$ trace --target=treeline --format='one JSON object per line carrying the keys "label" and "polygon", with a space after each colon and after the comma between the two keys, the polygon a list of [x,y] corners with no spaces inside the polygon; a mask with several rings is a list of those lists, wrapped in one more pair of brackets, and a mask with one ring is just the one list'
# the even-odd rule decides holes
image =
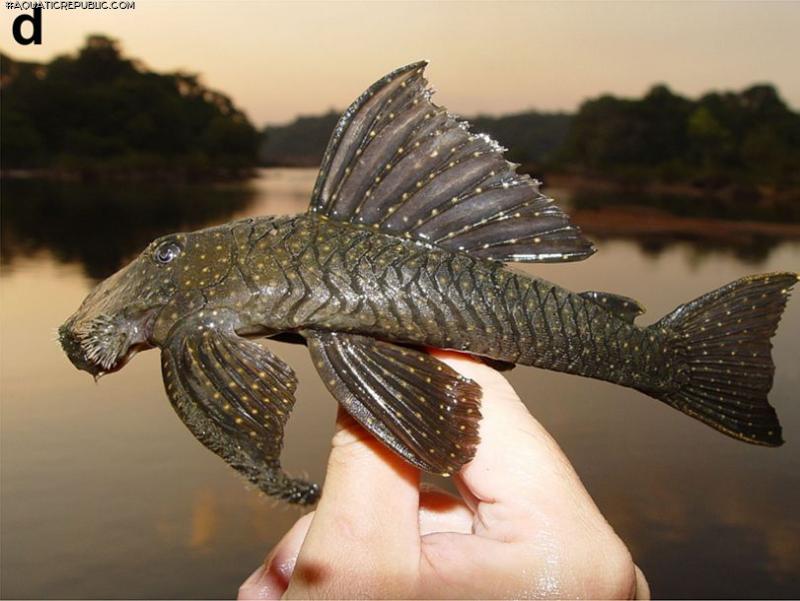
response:
{"label": "treeline", "polygon": [[320,163],[328,141],[339,118],[339,113],[332,110],[325,114],[318,116],[299,116],[290,124],[279,126],[268,126],[263,129],[259,152],[259,161],[263,166],[317,167]]}
{"label": "treeline", "polygon": [[791,110],[771,85],[756,85],[739,92],[711,92],[694,101],[675,94],[664,85],[653,87],[642,99],[624,99],[607,95],[585,102],[573,119],[567,139],[559,154],[558,165],[596,176],[618,178],[629,181],[683,181],[714,188],[731,183],[766,185],[788,188],[800,185],[800,114]]}
{"label": "treeline", "polygon": [[[552,161],[556,152],[562,147],[568,134],[571,117],[565,113],[551,113],[526,112],[501,117],[479,116],[470,120],[473,131],[487,133],[508,147],[507,157],[511,160],[523,164],[540,163]],[[339,117],[339,113],[334,110],[320,116],[300,116],[288,125],[268,126],[264,129],[259,154],[260,162],[266,166],[295,166],[312,167],[320,164],[324,150]]]}
{"label": "treeline", "polygon": [[468,119],[473,131],[487,133],[507,148],[506,157],[512,161],[533,168],[543,165],[554,164],[569,132],[572,116],[566,113],[544,113],[533,111],[497,117],[483,116]]}
{"label": "treeline", "polygon": [[[566,174],[628,185],[661,182],[720,190],[730,186],[771,186],[785,190],[800,185],[800,115],[789,108],[772,85],[756,85],[739,92],[713,92],[694,100],[673,93],[665,85],[654,86],[642,99],[627,99],[606,95],[584,102],[576,114],[528,112],[498,117],[480,116],[468,119],[474,131],[488,133],[508,149],[507,158],[522,164],[522,169],[542,174]],[[331,112],[321,116],[304,116],[285,126],[271,126],[264,129],[259,158],[266,165],[314,166],[319,164],[327,140],[337,120],[337,113]]]}
{"label": "treeline", "polygon": [[[22,62],[0,55],[2,100],[0,149],[5,173],[17,169],[84,174],[183,177],[242,175],[251,166],[317,166],[339,115],[334,110],[319,116],[302,116],[285,126],[269,126],[259,133],[228,96],[204,87],[195,76],[182,73],[156,73],[122,54],[115,40],[93,35],[76,54],[58,57],[46,64]],[[478,116],[470,119],[474,131],[487,132],[509,150],[507,156],[533,174],[551,176],[565,174],[572,178],[635,188],[663,184],[717,194],[734,192],[740,197],[779,197],[783,205],[800,195],[800,115],[787,106],[772,85],[756,85],[739,92],[713,92],[696,99],[685,98],[659,84],[638,100],[606,95],[586,101],[575,114],[528,112],[498,117]]]}
{"label": "treeline", "polygon": [[227,96],[204,87],[194,74],[152,72],[137,61],[124,57],[115,41],[103,36],[91,36],[77,54],[58,57],[46,64],[20,62],[2,54],[2,108],[0,118],[3,169],[37,169],[68,174],[164,177],[213,177],[234,176],[255,165],[260,134]]}

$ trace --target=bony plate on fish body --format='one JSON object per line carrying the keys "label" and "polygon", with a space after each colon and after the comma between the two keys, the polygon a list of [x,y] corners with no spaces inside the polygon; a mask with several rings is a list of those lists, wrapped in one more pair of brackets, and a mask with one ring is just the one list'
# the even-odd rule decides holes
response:
{"label": "bony plate on fish body", "polygon": [[535,366],[609,381],[637,389],[741,441],[770,446],[782,444],[780,424],[767,399],[774,372],[770,342],[798,274],[790,272],[748,276],[685,304],[653,325],[639,328],[633,321],[644,309],[633,299],[602,292],[575,293],[541,279],[507,270],[505,263],[574,261],[590,257],[595,248],[529,176],[517,174],[498,144],[433,103],[424,75],[425,62],[398,69],[372,85],[342,115],[329,142],[306,214],[248,219],[194,232],[164,236],[151,243],[137,259],[98,285],[60,329],[61,344],[75,366],[96,376],[120,369],[138,349],[160,348],[164,385],[174,409],[196,437],[265,493],[298,504],[315,502],[320,489],[314,484],[287,476],[279,466],[284,427],[293,406],[297,380],[291,368],[251,338],[287,334],[304,339],[317,369],[332,395],[362,426],[407,461],[425,471],[449,476],[473,458],[480,433],[481,388],[423,350],[427,347],[454,349],[494,362]]}

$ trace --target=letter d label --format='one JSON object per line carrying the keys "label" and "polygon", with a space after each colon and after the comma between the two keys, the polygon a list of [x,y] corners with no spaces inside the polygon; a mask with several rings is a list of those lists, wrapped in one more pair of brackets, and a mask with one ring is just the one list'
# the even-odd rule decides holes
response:
{"label": "letter d label", "polygon": [[[29,45],[32,43],[38,45],[42,44],[42,9],[40,6],[33,8],[33,15],[24,14],[20,15],[14,19],[12,27],[13,36],[16,42],[22,45]],[[25,22],[30,22],[32,26],[32,30],[27,38],[24,34],[23,36],[22,27]]]}

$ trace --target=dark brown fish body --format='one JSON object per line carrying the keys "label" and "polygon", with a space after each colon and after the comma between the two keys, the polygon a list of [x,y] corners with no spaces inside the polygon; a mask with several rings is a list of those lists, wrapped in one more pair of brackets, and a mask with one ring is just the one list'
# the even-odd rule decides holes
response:
{"label": "dark brown fish body", "polygon": [[668,390],[672,376],[672,351],[664,339],[665,332],[654,332],[635,326],[594,301],[541,279],[513,272],[502,264],[377,232],[373,228],[322,219],[314,214],[242,223],[235,228],[240,238],[248,240],[238,258],[249,289],[253,290],[241,311],[248,324],[275,332],[298,331],[309,329],[354,333],[390,341],[464,351],[497,360],[577,374],[651,390]]}
{"label": "dark brown fish body", "polygon": [[164,385],[174,409],[196,437],[264,492],[297,503],[312,503],[319,494],[316,485],[288,477],[279,466],[284,426],[292,408],[297,381],[291,368],[251,338],[284,335],[303,339],[326,386],[341,405],[370,432],[414,466],[448,476],[472,459],[479,437],[481,388],[426,352],[425,347],[452,349],[508,364],[530,365],[609,381],[637,389],[737,439],[764,445],[781,445],[781,428],[767,398],[774,370],[769,345],[797,275],[789,272],[746,277],[677,308],[652,326],[638,327],[633,320],[644,310],[632,299],[601,292],[570,292],[554,284],[510,270],[503,263],[585,260],[595,249],[536,183],[504,160],[501,148],[488,137],[470,133],[466,125],[430,101],[421,63],[399,69],[370,87],[342,116],[326,152],[307,214],[249,219],[196,232],[168,235],[153,242],[136,260],[99,285],[60,330],[61,344],[75,366],[96,376],[120,369],[138,349],[161,348]]}

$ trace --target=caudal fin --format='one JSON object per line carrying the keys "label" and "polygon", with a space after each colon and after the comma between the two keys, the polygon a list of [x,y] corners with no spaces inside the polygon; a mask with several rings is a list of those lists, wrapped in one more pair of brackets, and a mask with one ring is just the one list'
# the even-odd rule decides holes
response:
{"label": "caudal fin", "polygon": [[684,360],[684,369],[677,376],[682,385],[674,392],[649,394],[724,433],[750,443],[772,446],[782,445],[781,427],[774,409],[768,402],[767,395],[772,386],[774,366],[771,356],[771,338],[774,334],[792,288],[798,282],[798,273],[772,273],[743,278],[681,306],[651,327],[673,332],[675,344]]}

